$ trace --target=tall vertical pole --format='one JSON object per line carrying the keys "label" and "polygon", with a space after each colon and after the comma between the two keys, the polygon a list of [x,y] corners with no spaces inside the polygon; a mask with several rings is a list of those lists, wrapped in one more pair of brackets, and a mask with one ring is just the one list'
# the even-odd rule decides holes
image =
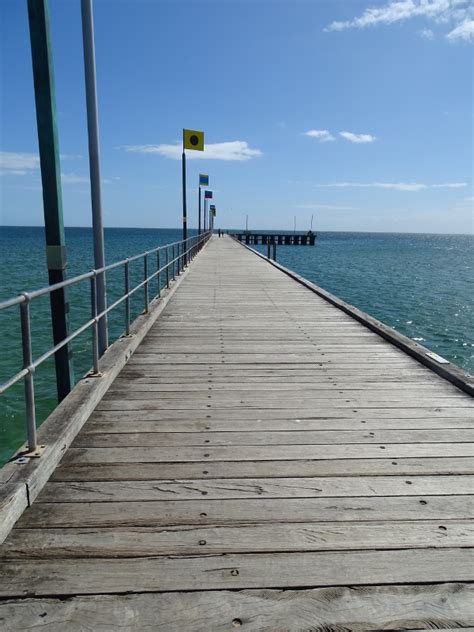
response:
{"label": "tall vertical pole", "polygon": [[[105,265],[104,238],[101,198],[100,160],[96,85],[95,50],[93,23],[92,0],[81,0],[82,23],[84,58],[89,150],[89,161],[93,234],[94,262],[95,269],[102,269]],[[106,308],[106,289],[105,272],[97,274],[96,290],[97,294],[97,312],[102,313]],[[102,355],[106,351],[108,344],[107,315],[105,315],[98,321],[98,338],[99,354]]]}
{"label": "tall vertical pole", "polygon": [[[50,35],[48,0],[28,0],[28,14],[31,46],[38,135],[45,221],[46,249],[49,283],[56,284],[66,280],[66,272],[67,262],[63,218],[58,140],[57,134],[54,78]],[[69,309],[66,288],[54,291],[50,295],[53,336],[54,345],[58,344],[69,336]],[[58,401],[63,400],[71,390],[74,380],[71,349],[69,343],[55,353],[55,364]]]}
{"label": "tall vertical pole", "polygon": [[248,232],[248,213],[246,216],[246,232]]}
{"label": "tall vertical pole", "polygon": [[[187,215],[186,192],[186,158],[184,146],[184,129],[183,132],[183,139],[182,162],[182,193],[183,215],[183,240],[185,241],[187,238]],[[186,265],[186,260],[182,262]]]}
{"label": "tall vertical pole", "polygon": [[207,226],[207,200],[205,196],[204,201],[204,232],[206,232]]}
{"label": "tall vertical pole", "polygon": [[200,236],[201,232],[201,196],[202,198],[201,191],[201,187],[199,184],[198,193],[199,198],[198,207],[198,233]]}

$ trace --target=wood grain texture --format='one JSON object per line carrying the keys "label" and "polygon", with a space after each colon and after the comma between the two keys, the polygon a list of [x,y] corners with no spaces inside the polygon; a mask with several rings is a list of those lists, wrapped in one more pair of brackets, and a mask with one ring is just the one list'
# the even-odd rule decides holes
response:
{"label": "wood grain texture", "polygon": [[474,470],[473,458],[445,458],[426,458],[378,459],[366,460],[362,459],[278,461],[260,461],[246,462],[244,469],[239,462],[231,461],[215,462],[167,463],[149,463],[131,464],[123,463],[84,465],[76,465],[65,462],[55,470],[50,480],[57,482],[69,481],[84,482],[122,480],[130,481],[137,480],[195,478],[243,478],[260,477],[269,478],[285,476],[294,477],[305,476],[345,476],[349,477],[368,475],[377,476],[471,474]]}
{"label": "wood grain texture", "polygon": [[335,585],[357,585],[441,582],[462,582],[471,580],[474,557],[472,549],[437,549],[374,550],[362,551],[253,554],[232,554],[189,556],[156,556],[141,558],[107,559],[101,558],[64,558],[60,560],[3,560],[0,578],[0,597],[40,596],[135,592],[145,592],[206,589],[212,590],[254,588],[321,587]]}
{"label": "wood grain texture", "polygon": [[439,521],[350,522],[331,522],[255,524],[240,524],[213,526],[196,526],[115,528],[112,536],[109,528],[95,529],[76,528],[66,529],[29,529],[26,535],[22,529],[15,529],[4,546],[3,559],[61,559],[73,557],[119,558],[146,557],[157,555],[194,555],[222,553],[238,553],[382,549],[471,547],[474,540],[474,525],[468,521]]}
{"label": "wood grain texture", "polygon": [[470,520],[474,509],[472,496],[408,496],[402,497],[340,498],[286,498],[272,499],[258,498],[209,500],[206,496],[199,500],[171,500],[140,502],[46,503],[36,502],[20,519],[17,526],[26,529],[30,528],[123,527],[166,525],[188,525],[250,523],[310,522],[315,520],[333,522],[423,520]]}
{"label": "wood grain texture", "polygon": [[38,502],[125,502],[163,500],[171,498],[186,500],[206,496],[210,499],[249,498],[336,497],[340,498],[353,497],[394,496],[471,495],[474,488],[474,476],[459,476],[453,476],[373,477],[310,477],[254,479],[250,478],[222,479],[212,479],[125,481],[73,482],[55,483],[51,481],[38,498]]}
{"label": "wood grain texture", "polygon": [[240,627],[251,632],[283,632],[304,630],[308,632],[377,632],[381,630],[447,629],[454,630],[463,627],[464,632],[470,632],[467,626],[474,625],[474,596],[472,584],[447,584],[362,587],[335,587],[305,590],[264,590],[176,592],[121,595],[84,596],[67,599],[42,598],[0,601],[0,622],[7,632],[22,632],[26,629],[37,629],[52,632],[82,632],[87,629],[96,632],[135,632],[139,630],[158,630],[164,632],[226,632]]}

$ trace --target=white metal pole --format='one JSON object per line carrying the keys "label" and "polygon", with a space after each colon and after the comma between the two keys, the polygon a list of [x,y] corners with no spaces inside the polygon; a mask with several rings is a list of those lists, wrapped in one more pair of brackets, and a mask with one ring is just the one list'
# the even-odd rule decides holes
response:
{"label": "white metal pole", "polygon": [[[95,50],[93,26],[92,0],[81,0],[82,27],[84,55],[88,132],[91,197],[93,233],[94,259],[95,268],[99,269],[105,267],[104,235],[102,215],[99,140],[96,83],[95,58]],[[106,286],[104,273],[99,273],[97,277],[97,312],[101,314],[106,308]],[[98,327],[99,353],[103,354],[108,347],[107,317],[105,316],[99,320]]]}

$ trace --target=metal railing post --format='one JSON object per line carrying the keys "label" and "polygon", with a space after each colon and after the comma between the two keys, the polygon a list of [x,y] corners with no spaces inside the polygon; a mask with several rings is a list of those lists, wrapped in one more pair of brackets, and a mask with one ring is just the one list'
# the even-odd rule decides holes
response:
{"label": "metal railing post", "polygon": [[98,304],[97,297],[97,276],[94,270],[94,276],[92,276],[90,280],[91,288],[91,316],[94,321],[92,328],[92,338],[93,360],[93,373],[97,376],[99,373],[99,329],[97,315],[97,308]]}
{"label": "metal railing post", "polygon": [[161,295],[161,282],[160,261],[160,249],[158,249],[157,252],[157,272],[158,270],[157,279],[157,297],[159,298]]}
{"label": "metal railing post", "polygon": [[273,242],[273,260],[276,261],[276,239],[274,239]]}
{"label": "metal railing post", "polygon": [[130,289],[129,268],[129,261],[130,260],[126,259],[124,265],[125,280],[124,295],[126,296],[125,303],[125,329],[127,337],[130,333],[130,298],[129,293]]}
{"label": "metal railing post", "polygon": [[167,245],[166,250],[166,286],[168,290],[170,287],[170,279],[169,260],[169,248]]}
{"label": "metal railing post", "polygon": [[144,313],[148,313],[149,309],[149,293],[148,270],[148,253],[145,253],[144,256]]}
{"label": "metal railing post", "polygon": [[267,238],[267,258],[270,259],[270,253],[271,255],[270,246],[270,240],[271,239]]}
{"label": "metal railing post", "polygon": [[24,378],[27,428],[28,450],[31,452],[37,449],[36,428],[35,400],[34,383],[34,378],[33,376],[34,370],[31,366],[33,361],[32,354],[31,332],[30,319],[30,298],[27,293],[23,293],[25,300],[20,306],[22,342],[23,362],[23,368],[28,371]]}
{"label": "metal railing post", "polygon": [[176,272],[175,252],[175,245],[173,245],[172,248],[172,275],[173,281],[175,280]]}

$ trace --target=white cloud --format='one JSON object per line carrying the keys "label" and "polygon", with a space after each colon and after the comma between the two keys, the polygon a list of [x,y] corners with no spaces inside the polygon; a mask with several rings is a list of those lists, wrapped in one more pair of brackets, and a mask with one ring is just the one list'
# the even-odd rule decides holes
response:
{"label": "white cloud", "polygon": [[451,41],[461,40],[466,41],[474,40],[474,19],[466,19],[460,24],[447,34],[447,38]]}
{"label": "white cloud", "polygon": [[434,33],[431,29],[425,28],[420,31],[420,36],[424,39],[428,40],[432,40],[434,37]]}
{"label": "white cloud", "polygon": [[339,133],[340,136],[347,140],[351,142],[360,144],[365,143],[371,143],[375,141],[376,137],[372,135],[368,134],[357,134],[345,131]]}
{"label": "white cloud", "polygon": [[316,138],[321,142],[335,141],[335,137],[327,130],[319,130],[313,129],[306,132],[305,131],[305,135],[309,137]]}
{"label": "white cloud", "polygon": [[7,175],[24,175],[39,168],[39,156],[31,153],[24,153],[8,152],[0,151],[0,173]]}
{"label": "white cloud", "polygon": [[[26,175],[40,169],[40,162],[39,155],[31,153],[8,152],[0,151],[0,174],[7,175]],[[61,154],[60,156],[61,160],[74,160],[84,158],[80,155]]]}
{"label": "white cloud", "polygon": [[320,183],[316,184],[317,187],[332,188],[371,188],[392,189],[402,191],[418,191],[430,188],[459,188],[468,186],[468,183],[443,183],[437,184],[415,183],[402,183],[404,182],[395,183],[375,182],[371,183],[349,182],[339,182],[335,183]]}
{"label": "white cloud", "polygon": [[[414,18],[424,18],[438,24],[446,24],[451,23],[455,27],[445,36],[452,41],[462,40],[467,41],[474,39],[474,6],[471,0],[393,0],[382,6],[367,8],[360,16],[346,21],[334,21],[325,28],[325,32],[338,31],[354,28],[361,29],[382,24],[388,25]],[[430,29],[426,29],[420,33],[422,37],[432,38],[433,33]]]}
{"label": "white cloud", "polygon": [[[12,175],[21,176],[34,173],[38,171],[40,167],[40,160],[38,155],[30,153],[6,152],[0,151],[0,175]],[[75,173],[61,173],[61,181],[63,185],[76,184],[88,184],[90,179],[86,176],[82,176]],[[60,158],[66,160],[74,160],[84,158],[80,155],[61,154]],[[117,177],[102,180],[103,185],[120,179]],[[38,186],[28,187],[32,190],[37,190]]]}
{"label": "white cloud", "polygon": [[[249,148],[247,141],[231,141],[222,143],[206,144],[204,152],[196,151],[190,151],[186,153],[187,159],[203,159],[233,161],[245,161],[262,155],[261,150]],[[182,146],[180,142],[175,144],[144,145],[126,146],[123,148],[129,152],[157,154],[170,159],[181,159],[182,151]]]}
{"label": "white cloud", "polygon": [[467,186],[467,183],[463,182],[454,182],[452,183],[446,183],[436,184],[430,185],[434,188],[462,188]]}

